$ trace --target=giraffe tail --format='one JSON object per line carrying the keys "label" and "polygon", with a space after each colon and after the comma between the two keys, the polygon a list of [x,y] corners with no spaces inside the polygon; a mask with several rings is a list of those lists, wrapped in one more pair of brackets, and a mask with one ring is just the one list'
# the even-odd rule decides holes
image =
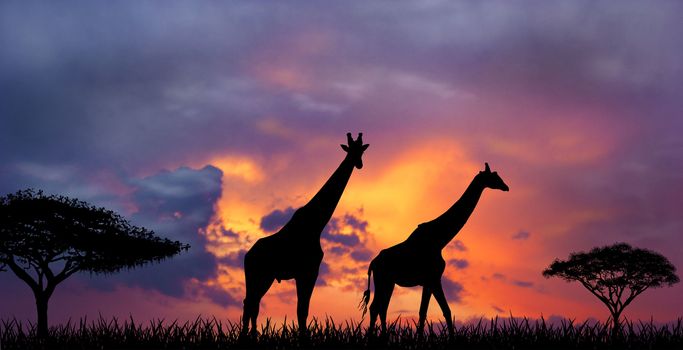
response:
{"label": "giraffe tail", "polygon": [[363,296],[359,304],[359,310],[362,310],[362,317],[363,319],[367,311],[371,293],[370,289],[371,275],[373,270],[374,260],[370,263],[370,265],[368,269],[368,288],[364,291]]}

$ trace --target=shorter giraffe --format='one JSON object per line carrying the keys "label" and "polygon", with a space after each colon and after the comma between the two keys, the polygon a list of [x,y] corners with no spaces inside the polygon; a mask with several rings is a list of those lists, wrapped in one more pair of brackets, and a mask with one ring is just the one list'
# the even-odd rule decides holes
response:
{"label": "shorter giraffe", "polygon": [[404,287],[423,286],[421,302],[419,311],[418,334],[422,334],[430,298],[434,295],[446,320],[450,335],[454,334],[451,313],[442,287],[441,280],[446,264],[442,256],[442,249],[449,243],[465,224],[476,206],[484,188],[490,188],[508,192],[509,188],[496,172],[491,172],[487,162],[484,170],[478,173],[459,200],[443,214],[434,220],[420,224],[406,240],[394,246],[383,250],[371,261],[368,271],[368,287],[360,304],[364,315],[370,298],[370,278],[374,271],[375,294],[370,309],[370,321],[368,333],[373,334],[376,319],[379,314],[382,330],[382,334],[386,334],[386,314],[395,284]]}

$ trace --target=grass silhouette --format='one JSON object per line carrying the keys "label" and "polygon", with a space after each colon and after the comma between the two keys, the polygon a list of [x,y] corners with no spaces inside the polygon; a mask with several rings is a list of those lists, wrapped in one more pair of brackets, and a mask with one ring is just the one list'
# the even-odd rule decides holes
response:
{"label": "grass silhouette", "polygon": [[297,326],[292,321],[277,325],[268,320],[260,327],[258,337],[240,337],[241,323],[219,320],[215,318],[200,318],[183,323],[176,321],[168,322],[162,319],[145,322],[137,322],[132,318],[121,320],[117,318],[107,319],[101,317],[96,320],[83,319],[50,328],[48,337],[44,339],[37,337],[35,324],[22,322],[15,319],[3,320],[0,325],[0,349],[234,349],[254,348],[275,349],[295,349],[299,348],[330,349],[371,348],[406,349],[444,349],[448,348],[471,349],[638,349],[680,349],[683,345],[683,318],[669,324],[658,325],[653,322],[632,321],[624,320],[622,337],[612,340],[610,323],[590,322],[576,323],[570,319],[553,324],[547,322],[542,318],[538,320],[530,320],[526,318],[495,318],[456,326],[454,335],[450,338],[445,323],[428,323],[423,336],[416,333],[416,323],[398,318],[389,324],[386,336],[382,337],[378,334],[368,337],[366,328],[353,321],[336,322],[330,318],[319,320],[314,318],[309,324],[309,336],[304,338],[299,335]]}

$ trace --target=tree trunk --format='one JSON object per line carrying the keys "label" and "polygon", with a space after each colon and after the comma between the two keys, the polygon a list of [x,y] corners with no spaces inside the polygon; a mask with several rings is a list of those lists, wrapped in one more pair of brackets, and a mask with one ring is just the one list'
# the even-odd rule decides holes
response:
{"label": "tree trunk", "polygon": [[38,337],[43,338],[48,335],[48,307],[49,295],[44,292],[39,292],[35,294],[37,313],[37,333]]}
{"label": "tree trunk", "polygon": [[619,336],[621,333],[621,327],[620,320],[619,320],[621,312],[614,312],[616,313],[612,313],[613,322],[613,326],[612,330],[611,335],[613,341],[616,341]]}

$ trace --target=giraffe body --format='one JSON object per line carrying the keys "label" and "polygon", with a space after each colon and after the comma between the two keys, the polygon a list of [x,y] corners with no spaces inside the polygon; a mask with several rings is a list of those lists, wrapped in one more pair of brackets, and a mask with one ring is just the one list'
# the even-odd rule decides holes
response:
{"label": "giraffe body", "polygon": [[318,192],[307,204],[295,211],[291,219],[275,234],[259,239],[245,255],[244,264],[246,291],[242,320],[243,324],[242,332],[247,333],[251,322],[251,332],[256,332],[260,301],[275,280],[279,282],[295,278],[297,294],[297,315],[300,331],[305,332],[311,296],[316,283],[320,266],[324,255],[320,243],[320,236],[325,226],[330,219],[340,199],[354,168],[363,168],[361,157],[368,146],[362,143],[362,133],[355,142],[347,133],[348,145],[341,145],[347,155],[332,175]]}
{"label": "giraffe body", "polygon": [[450,334],[454,335],[451,312],[440,281],[446,266],[442,254],[442,250],[462,228],[472,213],[484,189],[489,188],[509,191],[508,187],[498,175],[490,170],[487,163],[486,168],[475,177],[460,199],[443,214],[432,221],[420,224],[405,241],[383,250],[371,261],[368,271],[368,287],[361,302],[365,311],[370,298],[370,277],[374,275],[375,294],[370,309],[370,318],[369,333],[372,334],[377,317],[379,316],[383,333],[386,333],[386,315],[394,286],[409,287],[422,286],[423,290],[419,314],[418,330],[421,334],[425,323],[430,297],[434,296],[443,312]]}

